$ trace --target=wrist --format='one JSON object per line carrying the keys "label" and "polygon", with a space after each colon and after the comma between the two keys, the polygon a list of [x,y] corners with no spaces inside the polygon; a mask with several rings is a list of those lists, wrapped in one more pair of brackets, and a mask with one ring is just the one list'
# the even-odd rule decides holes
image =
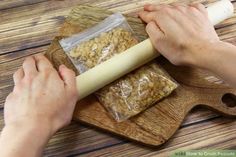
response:
{"label": "wrist", "polygon": [[[1,134],[0,147],[4,147],[4,149],[2,153],[2,156],[16,156],[16,154],[19,156],[39,156],[43,153],[42,152],[50,137],[50,135],[49,131],[47,131],[43,130],[47,128],[44,127],[40,128],[41,127],[36,127],[33,125],[27,125],[27,126],[14,123],[14,125],[8,125],[4,127]],[[31,148],[27,151],[25,151],[25,148]]]}
{"label": "wrist", "polygon": [[[224,78],[224,75],[222,75],[222,71],[224,73],[231,73],[232,75],[232,72],[230,72],[235,65],[235,56],[236,48],[235,46],[231,44],[226,42],[221,41],[217,43],[208,47],[209,48],[205,51],[206,55],[208,53],[210,54],[206,56],[204,61],[205,63],[205,68],[203,65],[203,69],[204,68],[215,73],[221,77]],[[231,82],[226,79],[225,81]]]}
{"label": "wrist", "polygon": [[189,65],[194,67],[203,68],[201,69],[211,70],[217,61],[221,56],[221,55],[222,54],[218,53],[220,48],[221,49],[226,43],[221,41],[218,41],[214,42],[203,42],[202,44],[198,44],[201,46],[197,46],[192,49],[192,56],[189,60]]}
{"label": "wrist", "polygon": [[220,41],[218,42],[212,43],[210,44],[204,49],[202,57],[201,56],[200,68],[206,69],[213,72],[220,68],[223,64],[227,63],[227,60],[224,60],[224,56],[228,54],[226,53],[230,51],[233,49],[233,45],[230,44],[226,42]]}
{"label": "wrist", "polygon": [[16,121],[11,123],[7,123],[3,129],[3,133],[14,136],[23,136],[27,139],[34,137],[32,138],[39,143],[36,144],[40,145],[44,145],[55,132],[49,122],[48,122],[42,118],[38,120],[31,118],[22,118],[24,119],[19,119]]}

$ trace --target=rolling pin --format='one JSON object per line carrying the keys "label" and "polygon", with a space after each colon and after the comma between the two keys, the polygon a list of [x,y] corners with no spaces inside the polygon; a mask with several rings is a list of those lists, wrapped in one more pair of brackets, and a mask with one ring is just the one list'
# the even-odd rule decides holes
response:
{"label": "rolling pin", "polygon": [[[92,68],[87,71],[76,77],[76,84],[79,95],[79,100],[85,97],[103,87],[121,77],[135,69],[145,64],[159,56],[160,54],[156,52],[149,38],[138,44],[117,55],[102,63]],[[232,4],[229,0],[222,0],[217,2],[216,2],[211,5],[207,7],[208,15],[209,19],[213,25],[215,25],[232,16],[234,11],[234,8]]]}

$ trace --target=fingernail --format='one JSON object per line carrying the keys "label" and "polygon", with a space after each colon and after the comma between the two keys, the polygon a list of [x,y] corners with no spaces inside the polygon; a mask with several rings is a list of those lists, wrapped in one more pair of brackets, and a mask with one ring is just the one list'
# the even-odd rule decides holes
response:
{"label": "fingernail", "polygon": [[150,6],[153,6],[150,4],[145,4],[144,6],[144,10],[147,11],[149,10]]}
{"label": "fingernail", "polygon": [[155,24],[152,20],[151,22],[148,23],[146,27],[146,30],[148,34],[152,34],[151,33]]}
{"label": "fingernail", "polygon": [[63,64],[59,66],[62,68],[66,68],[67,67]]}

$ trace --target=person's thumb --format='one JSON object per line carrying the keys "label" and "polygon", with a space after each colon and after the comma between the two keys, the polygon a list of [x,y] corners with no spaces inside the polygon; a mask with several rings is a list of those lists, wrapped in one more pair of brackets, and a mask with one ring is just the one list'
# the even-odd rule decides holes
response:
{"label": "person's thumb", "polygon": [[152,44],[156,47],[154,48],[158,49],[158,44],[161,39],[162,41],[162,39],[164,36],[164,34],[156,24],[156,23],[152,21],[148,23],[146,27],[146,31],[149,36],[151,41],[152,41]]}
{"label": "person's thumb", "polygon": [[75,72],[68,68],[64,65],[60,65],[59,69],[59,73],[61,77],[65,84],[66,89],[72,92],[75,92],[76,88],[76,83]]}

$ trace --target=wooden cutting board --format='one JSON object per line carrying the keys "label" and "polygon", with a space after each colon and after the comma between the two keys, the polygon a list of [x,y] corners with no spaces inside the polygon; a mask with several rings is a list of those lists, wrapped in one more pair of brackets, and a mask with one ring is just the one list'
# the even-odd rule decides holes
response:
{"label": "wooden cutting board", "polygon": [[[205,106],[212,110],[214,110],[226,116],[236,116],[236,90],[231,88],[212,75],[211,73],[202,70],[185,67],[178,67],[174,66],[160,56],[156,61],[163,66],[163,67],[181,86],[176,90],[167,98],[133,118],[124,122],[120,123],[115,122],[107,113],[103,107],[93,95],[92,95],[77,103],[77,106],[74,115],[74,120],[80,121],[118,135],[152,146],[158,146],[164,143],[174,134],[181,124],[183,120],[190,110],[196,106],[201,105]],[[79,32],[91,27],[109,16],[112,12],[101,8],[86,6],[78,6],[73,9],[60,30],[60,36],[55,38],[47,52],[46,55],[57,69],[60,64],[64,64],[71,68],[77,72],[73,65],[64,53],[58,42],[59,39]],[[131,17],[126,18],[140,41],[147,39],[147,35],[145,31],[145,26],[139,18]]]}

